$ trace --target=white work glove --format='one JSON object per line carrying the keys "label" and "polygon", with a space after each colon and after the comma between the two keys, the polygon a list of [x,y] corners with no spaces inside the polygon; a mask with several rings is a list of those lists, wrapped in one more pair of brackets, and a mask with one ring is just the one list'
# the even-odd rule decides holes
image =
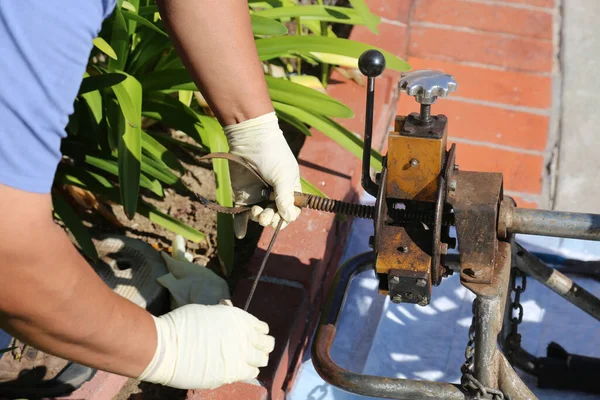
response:
{"label": "white work glove", "polygon": [[[241,239],[245,236],[248,218],[264,226],[276,226],[282,217],[284,221],[282,228],[289,223],[295,221],[300,213],[300,209],[294,206],[294,192],[301,192],[299,169],[298,164],[281,131],[275,111],[237,124],[224,127],[231,153],[240,156],[250,163],[268,184],[274,187],[276,207],[270,206],[264,209],[255,205],[250,212],[236,215],[234,221],[236,236]],[[235,206],[254,204],[262,200],[261,194],[264,187],[256,177],[242,167],[234,163],[230,163]]]}
{"label": "white work glove", "polygon": [[158,342],[154,357],[138,379],[147,382],[160,384],[181,389],[212,389],[225,384],[256,378],[259,372],[258,368],[266,366],[268,362],[268,354],[274,349],[274,337],[268,336],[269,326],[241,309],[228,305],[217,305],[211,306],[191,304],[177,309],[157,318],[153,317],[156,325]]}
{"label": "white work glove", "polygon": [[186,258],[186,250],[185,239],[180,235],[176,235],[172,243],[172,257],[162,251],[161,254],[169,273],[157,278],[158,283],[164,287],[169,291],[171,299],[171,310],[188,304],[216,305],[222,300],[230,299],[229,289],[226,281],[209,269],[204,266],[192,263]]}

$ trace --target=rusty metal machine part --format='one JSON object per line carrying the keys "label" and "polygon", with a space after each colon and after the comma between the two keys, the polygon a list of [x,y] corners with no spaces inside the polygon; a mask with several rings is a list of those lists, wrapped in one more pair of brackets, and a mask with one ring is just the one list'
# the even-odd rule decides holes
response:
{"label": "rusty metal machine part", "polygon": [[[447,118],[442,115],[431,115],[430,107],[438,97],[445,97],[457,87],[452,76],[436,71],[416,71],[403,75],[399,87],[422,104],[421,113],[397,118],[394,131],[388,136],[388,151],[380,185],[380,193],[386,193],[377,200],[383,214],[376,217],[376,271],[380,280],[380,293],[389,295],[393,302],[415,303],[424,306],[430,303],[432,286],[440,284],[443,275],[447,273],[441,262],[441,255],[447,251],[450,242],[447,218],[444,222],[444,211],[449,209],[446,205],[447,170],[454,170],[454,154],[450,158],[447,149]],[[431,216],[426,224],[400,221],[393,215],[402,206],[405,211],[423,213]]]}
{"label": "rusty metal machine part", "polygon": [[[511,351],[508,360],[498,347],[498,339],[506,336],[503,321],[507,313],[519,307],[518,294],[514,304],[510,303],[509,284],[511,269],[520,268],[596,318],[600,315],[600,300],[593,296],[553,269],[529,259],[527,254],[514,247],[511,234],[522,233],[600,240],[600,216],[518,209],[503,196],[502,174],[460,171],[455,164],[455,146],[446,151],[447,117],[431,115],[431,106],[438,97],[444,97],[457,88],[452,76],[438,72],[418,71],[403,75],[399,87],[421,102],[421,113],[397,118],[394,131],[389,135],[388,152],[384,158],[383,169],[377,180],[375,209],[364,215],[374,216],[375,235],[371,244],[375,251],[352,258],[338,271],[321,318],[312,350],[314,367],[324,380],[345,390],[367,396],[401,399],[536,399],[508,362],[519,361],[527,372],[535,371],[535,358],[524,351]],[[380,284],[378,292],[390,295],[392,301],[427,304],[431,296],[431,287],[454,270],[461,271],[461,283],[477,296],[473,304],[473,319],[460,386],[444,383],[394,379],[356,374],[336,365],[329,353],[335,334],[335,327],[345,299],[348,286],[353,274],[375,269]],[[455,240],[449,236],[449,225],[455,225],[460,255],[456,257],[445,255],[448,247],[454,248]],[[400,211],[404,217],[419,214],[419,218],[398,218]],[[523,317],[521,312],[519,318],[511,317],[514,325]],[[363,179],[370,169],[363,164]],[[366,145],[363,160],[371,154]],[[520,293],[524,290],[524,286],[512,288]]]}

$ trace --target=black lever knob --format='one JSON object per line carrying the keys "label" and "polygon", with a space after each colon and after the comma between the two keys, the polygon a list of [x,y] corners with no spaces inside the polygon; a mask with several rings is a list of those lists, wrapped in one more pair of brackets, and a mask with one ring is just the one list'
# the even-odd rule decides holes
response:
{"label": "black lever knob", "polygon": [[377,196],[378,186],[370,177],[370,164],[372,137],[374,105],[375,78],[383,73],[386,65],[386,61],[384,55],[376,50],[372,49],[364,52],[359,58],[358,63],[360,71],[368,77],[366,107],[364,141],[362,168],[362,185],[365,191],[373,196]]}
{"label": "black lever knob", "polygon": [[385,58],[383,54],[377,50],[367,50],[359,57],[358,64],[360,70],[362,74],[370,78],[374,78],[382,74],[386,66],[386,62]]}

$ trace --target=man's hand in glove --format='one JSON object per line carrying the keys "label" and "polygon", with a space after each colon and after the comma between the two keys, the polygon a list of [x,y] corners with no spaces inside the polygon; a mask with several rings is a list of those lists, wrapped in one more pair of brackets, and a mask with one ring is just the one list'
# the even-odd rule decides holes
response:
{"label": "man's hand in glove", "polygon": [[[235,231],[238,238],[245,237],[248,217],[263,226],[276,226],[282,217],[284,221],[283,227],[289,223],[295,221],[300,213],[300,209],[294,206],[294,192],[301,192],[301,188],[298,164],[279,127],[275,111],[267,114],[237,124],[226,126],[224,130],[228,140],[231,153],[242,157],[254,167],[267,183],[273,186],[275,194],[275,207],[271,206],[264,209],[255,205],[249,213],[240,214],[235,217]],[[254,204],[262,200],[261,193],[264,187],[250,172],[234,163],[230,163],[231,167],[232,183],[236,205],[243,205]]]}
{"label": "man's hand in glove", "polygon": [[138,379],[182,389],[211,389],[226,384],[256,378],[259,372],[258,368],[266,366],[268,362],[268,354],[274,349],[274,338],[268,335],[268,325],[241,309],[227,305],[215,305],[211,306],[191,304],[179,308],[159,317],[153,317],[156,325],[158,343],[153,359]]}

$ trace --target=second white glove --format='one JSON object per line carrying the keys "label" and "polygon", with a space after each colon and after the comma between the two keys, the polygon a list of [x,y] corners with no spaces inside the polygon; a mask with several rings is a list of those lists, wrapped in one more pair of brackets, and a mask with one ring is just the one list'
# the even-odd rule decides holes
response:
{"label": "second white glove", "polygon": [[274,338],[267,335],[269,330],[268,325],[241,309],[227,305],[218,305],[210,306],[191,304],[179,308],[160,317],[154,317],[157,331],[157,347],[153,358],[138,379],[181,389],[212,389],[225,384],[256,378],[259,372],[258,368],[266,366],[268,362],[268,354],[274,349]]}
{"label": "second white glove", "polygon": [[[277,212],[271,207],[264,209],[257,206],[253,207],[249,217],[264,226],[270,225],[275,226],[282,217],[287,224],[296,220],[301,210],[294,206],[294,192],[302,192],[298,164],[281,131],[276,114],[272,112],[234,125],[226,126],[224,130],[228,140],[231,153],[238,155],[247,160],[274,189]],[[232,183],[236,204],[251,204],[260,200],[262,186],[254,176],[243,169],[231,163]],[[237,218],[236,225],[243,222],[243,218]],[[235,231],[240,231],[238,226]]]}

